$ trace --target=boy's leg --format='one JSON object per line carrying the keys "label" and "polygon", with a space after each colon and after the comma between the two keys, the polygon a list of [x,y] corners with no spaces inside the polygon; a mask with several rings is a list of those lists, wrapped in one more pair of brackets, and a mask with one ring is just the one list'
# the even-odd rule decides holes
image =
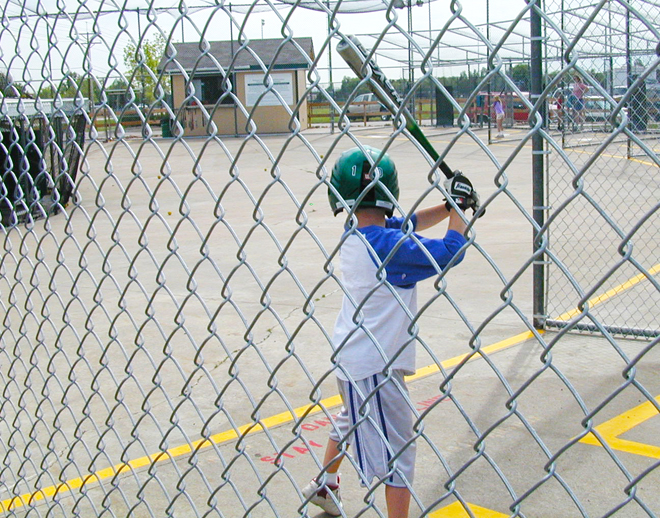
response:
{"label": "boy's leg", "polygon": [[[343,398],[347,402],[351,424],[355,423],[360,411],[365,405],[363,395],[369,395],[367,419],[362,420],[355,432],[354,449],[353,456],[357,461],[366,482],[378,477],[385,485],[385,493],[388,512],[388,518],[408,518],[411,495],[408,487],[413,483],[416,445],[411,441],[413,434],[413,416],[409,401],[404,375],[402,371],[394,371],[390,381],[382,385],[383,375],[376,375],[347,386],[348,395]],[[396,471],[391,473],[392,465],[389,459],[396,454]]]}
{"label": "boy's leg", "polygon": [[[340,441],[344,439],[350,426],[346,407],[342,406],[341,410],[335,417],[334,422],[334,426],[329,435],[324,456],[323,464],[326,469],[326,475],[335,475],[337,472],[345,456],[345,452],[349,446],[348,442],[344,442],[343,451],[339,448]],[[336,476],[331,476],[330,483],[336,483]]]}
{"label": "boy's leg", "polygon": [[[365,395],[372,395],[368,404],[370,417],[363,421],[355,432],[355,455],[365,480],[371,480],[375,477],[384,477],[391,469],[386,458],[405,447],[405,452],[397,459],[398,469],[389,482],[400,484],[405,479],[412,485],[414,473],[415,443],[408,444],[412,434],[412,412],[408,405],[407,394],[403,372],[395,371],[392,381],[379,388],[374,397],[374,392],[382,380],[382,376],[375,376],[357,382],[340,385],[340,392],[347,408],[343,408],[335,422],[338,430],[332,430],[324,454],[325,480],[313,480],[302,490],[303,494],[309,501],[335,516],[340,514],[340,499],[338,487],[332,485],[333,476],[339,468],[345,455],[338,446],[358,416],[358,409],[362,407]],[[390,486],[386,481],[386,500],[389,518],[408,518],[411,495],[407,487]],[[385,433],[389,445],[384,444],[382,438]]]}
{"label": "boy's leg", "polygon": [[388,512],[388,518],[408,518],[411,495],[407,487],[386,486],[385,494]]}
{"label": "boy's leg", "polygon": [[[342,437],[344,437],[348,428],[348,418],[344,407],[334,422],[338,430],[333,429],[330,434],[325,451],[323,464],[326,469],[322,475],[310,481],[310,483],[302,489],[303,496],[311,503],[320,507],[329,514],[333,516],[337,516],[341,514],[341,498],[339,488],[338,470],[345,456],[338,446]],[[344,448],[349,447],[346,442]]]}
{"label": "boy's leg", "polygon": [[330,437],[328,439],[323,462],[325,467],[327,465],[327,473],[332,474],[336,474],[345,456],[340,454],[343,453],[339,450],[338,445],[339,443]]}

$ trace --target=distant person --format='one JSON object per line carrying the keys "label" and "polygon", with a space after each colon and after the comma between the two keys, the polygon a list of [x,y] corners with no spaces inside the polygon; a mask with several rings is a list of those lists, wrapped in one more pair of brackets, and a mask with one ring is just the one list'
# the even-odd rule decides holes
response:
{"label": "distant person", "polygon": [[496,116],[497,132],[496,138],[504,138],[503,123],[505,116],[505,110],[500,96],[496,95],[494,98],[493,108]]}
{"label": "distant person", "polygon": [[584,95],[589,89],[588,85],[585,84],[580,76],[576,74],[574,77],[574,82],[572,90],[569,96],[569,106],[571,110],[573,122],[573,131],[578,131],[582,129],[584,121]]}
{"label": "distant person", "polygon": [[557,128],[559,132],[563,130],[564,106],[564,98],[563,93],[560,92],[556,99],[556,106]]}

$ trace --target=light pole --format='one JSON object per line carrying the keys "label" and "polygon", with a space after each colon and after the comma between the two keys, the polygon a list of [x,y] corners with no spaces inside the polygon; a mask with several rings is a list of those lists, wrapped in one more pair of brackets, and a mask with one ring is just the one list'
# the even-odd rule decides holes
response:
{"label": "light pole", "polygon": [[264,30],[265,20],[263,19],[261,19],[261,38],[263,41],[264,37]]}
{"label": "light pole", "polygon": [[[408,64],[409,70],[408,87],[408,91],[413,88],[415,77],[413,62],[413,52],[412,43],[408,39]],[[412,0],[408,0],[408,32],[412,37],[413,33],[412,6]],[[415,117],[415,94],[413,94],[412,99],[412,104],[410,107],[411,114]]]}

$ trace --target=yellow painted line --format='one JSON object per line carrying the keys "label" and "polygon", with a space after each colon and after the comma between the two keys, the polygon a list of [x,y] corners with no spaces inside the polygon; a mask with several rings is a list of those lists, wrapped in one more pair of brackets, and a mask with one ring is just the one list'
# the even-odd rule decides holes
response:
{"label": "yellow painted line", "polygon": [[[635,285],[646,279],[646,275],[640,273],[640,274],[617,286],[609,290],[605,293],[588,300],[587,304],[592,307],[605,301],[626,290],[631,288]],[[581,313],[579,309],[576,308],[562,315],[556,320],[566,321]],[[652,276],[660,273],[660,263],[651,268],[648,273]]]}
{"label": "yellow painted line", "polygon": [[[202,439],[161,452],[156,453],[100,470],[90,475],[69,480],[61,484],[48,487],[33,493],[29,493],[0,502],[0,512],[5,512],[88,485],[130,470],[152,465],[158,462],[168,460],[197,451],[215,444],[219,444],[236,439],[241,436],[250,434],[291,421],[296,417],[300,417],[311,408],[311,414],[321,412],[321,407],[309,404],[294,410],[295,417],[289,412],[285,412],[263,419],[258,424],[253,423],[213,435],[207,439]],[[321,404],[328,407],[333,407],[341,404],[341,398],[339,394],[322,400]]]}
{"label": "yellow painted line", "polygon": [[[339,394],[324,399],[317,405],[308,405],[294,409],[293,415],[288,411],[263,419],[258,423],[253,423],[215,434],[207,439],[202,439],[166,450],[103,469],[84,477],[79,477],[32,493],[28,493],[0,502],[0,512],[5,512],[88,485],[130,470],[140,468],[191,453],[213,445],[218,445],[238,438],[243,435],[255,433],[291,421],[305,414],[312,415],[322,411],[321,406],[328,408],[339,406],[342,402]],[[534,337],[533,332],[525,332],[480,349],[485,354],[491,354],[519,344]],[[595,297],[588,302],[593,306],[602,302],[642,281],[646,277],[641,274],[602,295]],[[440,367],[434,364],[417,370],[415,374],[406,378],[410,382],[440,372]],[[471,354],[473,355],[469,361],[480,359],[481,355],[470,352],[441,362],[443,369],[452,368],[463,361]],[[561,316],[558,320],[567,320],[580,311],[575,309]],[[660,272],[660,263],[649,271],[650,276]],[[636,445],[649,452],[655,447],[644,445]],[[591,443],[588,435],[580,441],[587,443]],[[613,437],[609,438],[620,442],[629,442]],[[495,515],[478,515],[482,516],[497,516]]]}
{"label": "yellow painted line", "polygon": [[[69,480],[61,484],[48,487],[32,493],[28,493],[0,502],[0,512],[5,512],[91,484],[127,471],[153,465],[158,462],[169,460],[212,446],[221,444],[238,438],[243,435],[251,434],[289,422],[305,414],[312,415],[322,411],[321,405],[327,409],[341,405],[341,398],[338,394],[324,399],[317,405],[310,404],[293,410],[293,414],[288,411],[262,419],[259,423],[251,423],[240,427],[236,430],[232,429],[213,435],[207,439],[202,439],[153,454],[100,470],[83,478],[81,477]],[[511,347],[534,337],[533,333],[525,332],[492,345],[482,348],[483,353],[490,354]],[[440,367],[434,364],[417,370],[414,375],[407,377],[410,382],[440,372]],[[457,365],[470,355],[464,354],[442,362],[442,367],[447,369]],[[475,354],[470,361],[482,358],[479,354]]]}
{"label": "yellow painted line", "polygon": [[[653,458],[660,459],[660,447],[637,442],[620,439],[619,436],[650,419],[659,416],[660,414],[652,402],[648,401],[594,428],[611,448],[621,451]],[[598,446],[603,446],[593,433],[590,433],[579,441],[586,444]],[[660,404],[660,396],[656,396],[655,400]]]}
{"label": "yellow painted line", "polygon": [[[460,502],[454,502],[453,504],[438,510],[428,515],[429,518],[471,518],[468,513]],[[504,514],[468,503],[467,505],[475,518],[505,518],[509,516],[509,514]]]}
{"label": "yellow painted line", "polygon": [[[533,332],[525,332],[486,347],[479,349],[485,354],[491,354],[519,344],[529,339],[535,338]],[[414,375],[406,376],[406,381],[413,381],[436,373],[440,371],[440,366],[433,364],[428,366],[418,369]],[[440,363],[444,369],[448,369],[457,365],[466,359],[471,354],[475,355],[469,360],[471,361],[482,358],[478,353],[467,353],[444,361]],[[544,334],[542,330],[537,333]]]}
{"label": "yellow painted line", "polygon": [[[660,459],[660,449],[659,447],[642,443],[620,439],[616,437],[611,437],[603,436],[603,438],[609,447],[618,451],[656,459]],[[601,447],[604,446],[591,434],[590,434],[584,438],[579,442]]]}
{"label": "yellow painted line", "polygon": [[[602,153],[599,157],[621,159],[653,167],[659,167],[655,162],[650,162],[640,159],[632,157],[627,157],[622,155],[618,155]],[[586,154],[594,154],[590,151],[576,149],[572,149],[569,151],[573,153]],[[592,144],[595,146],[601,142],[599,141]]]}

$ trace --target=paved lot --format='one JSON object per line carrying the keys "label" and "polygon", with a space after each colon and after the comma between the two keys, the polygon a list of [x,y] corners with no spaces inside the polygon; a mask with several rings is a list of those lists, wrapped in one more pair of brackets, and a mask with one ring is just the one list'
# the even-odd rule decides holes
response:
{"label": "paved lot", "polygon": [[[289,142],[285,136],[215,141],[158,139],[144,145],[138,138],[91,147],[86,159],[90,173],[80,181],[81,207],[26,236],[47,257],[67,256],[67,269],[47,260],[36,269],[53,273],[62,302],[53,301],[43,342],[58,344],[60,354],[38,347],[32,360],[51,369],[49,401],[66,400],[70,413],[56,426],[62,433],[47,450],[75,453],[73,466],[59,459],[51,464],[56,475],[40,483],[43,488],[96,473],[82,490],[61,493],[61,515],[70,515],[74,503],[86,516],[110,508],[115,515],[154,516],[244,516],[249,508],[253,517],[320,515],[312,508],[301,510],[300,488],[317,473],[332,414],[338,410],[328,339],[341,299],[334,257],[343,221],[330,214],[316,154],[330,165],[351,139],[318,127]],[[509,516],[515,502],[526,517],[602,516],[626,502],[616,517],[660,516],[659,472],[653,470],[626,494],[628,484],[658,463],[660,418],[648,399],[660,395],[659,351],[643,342],[620,340],[614,345],[601,337],[531,333],[531,151],[528,144],[517,155],[523,130],[511,130],[511,139],[488,146],[464,134],[447,155],[447,162],[470,176],[484,201],[492,198],[486,215],[473,226],[474,243],[463,263],[447,276],[447,285],[420,284],[419,305],[429,302],[420,321],[424,345],[418,345],[418,376],[410,382],[410,397],[420,415],[415,516],[467,516],[459,499],[477,516]],[[408,211],[428,187],[428,167],[418,150],[401,135],[389,147],[400,173],[401,206]],[[382,489],[376,490],[373,503],[347,461],[342,471],[346,516],[377,516],[384,511]],[[366,145],[384,146],[392,130],[385,124],[373,124],[352,134]],[[431,141],[441,150],[453,140],[455,129],[427,129]],[[303,408],[320,400],[327,411],[316,410],[295,426],[290,410]],[[609,447],[580,440],[589,421]],[[506,164],[507,191],[495,195],[498,164]],[[421,207],[442,202],[438,191],[428,193]],[[623,358],[634,358],[644,351],[632,376]],[[106,468],[128,462],[132,469],[120,474]],[[57,404],[45,407],[45,422],[57,415]],[[442,224],[427,235],[443,236]]]}

